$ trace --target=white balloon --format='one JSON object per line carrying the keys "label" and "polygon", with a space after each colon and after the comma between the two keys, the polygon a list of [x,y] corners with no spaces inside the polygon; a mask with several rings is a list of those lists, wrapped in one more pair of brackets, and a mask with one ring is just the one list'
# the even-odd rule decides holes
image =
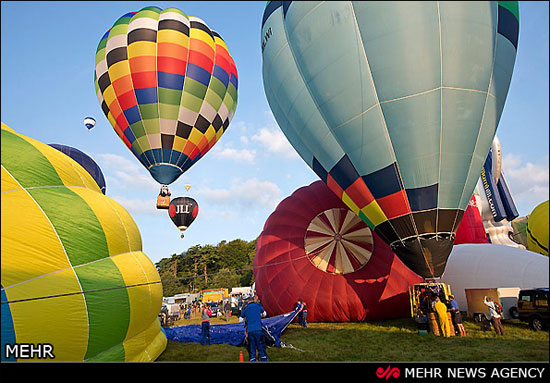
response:
{"label": "white balloon", "polygon": [[449,284],[452,292],[461,310],[466,312],[467,304],[465,289],[488,288],[514,288],[525,289],[545,287],[549,287],[549,258],[543,255],[523,249],[497,244],[462,244],[454,246],[447,263],[445,271],[441,278],[441,282]]}

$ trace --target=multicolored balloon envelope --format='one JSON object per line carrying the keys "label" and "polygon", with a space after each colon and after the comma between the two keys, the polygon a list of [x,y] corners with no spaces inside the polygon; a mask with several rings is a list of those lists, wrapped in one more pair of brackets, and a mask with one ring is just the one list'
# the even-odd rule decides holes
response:
{"label": "multicolored balloon envelope", "polygon": [[94,78],[97,96],[103,111],[119,136],[157,182],[167,185],[173,182],[211,149],[228,127],[236,109],[238,81],[236,67],[224,41],[218,33],[210,29],[204,21],[173,8],[146,7],[137,12],[131,12],[120,17],[101,39],[97,48]]}
{"label": "multicolored balloon envelope", "polygon": [[197,202],[193,198],[187,197],[177,197],[171,201],[168,210],[169,215],[173,222],[178,228],[182,232],[181,236],[184,236],[183,232],[188,228],[195,219],[197,217],[199,208]]}
{"label": "multicolored balloon envelope", "polygon": [[535,207],[535,208],[528,217],[527,230],[527,242],[529,250],[548,256],[549,236],[549,202],[548,200]]}
{"label": "multicolored balloon envelope", "polygon": [[263,305],[270,316],[290,312],[299,298],[306,301],[308,309],[308,322],[340,322],[389,319],[410,316],[408,286],[423,280],[399,260],[384,241],[350,210],[319,180],[308,186],[300,188],[280,203],[265,223],[264,228],[258,239],[254,264],[255,287]]}
{"label": "multicolored balloon envelope", "polygon": [[1,321],[2,360],[16,360],[6,349],[6,345],[25,344],[50,344],[55,359],[38,359],[42,355],[33,354],[33,361],[149,361],[156,359],[166,347],[167,340],[160,327],[158,316],[162,302],[162,288],[159,275],[151,260],[143,253],[140,233],[133,219],[123,207],[102,193],[91,175],[74,160],[52,147],[17,133],[2,123],[1,136],[2,167],[1,182]]}
{"label": "multicolored balloon envelope", "polygon": [[58,144],[50,144],[48,145],[58,150],[67,155],[80,164],[93,178],[96,182],[100,188],[101,191],[104,195],[106,192],[106,185],[104,176],[98,164],[89,156],[78,149],[66,145]]}
{"label": "multicolored balloon envelope", "polygon": [[278,124],[292,145],[304,160],[338,197],[388,244],[411,269],[424,278],[440,277],[453,244],[454,235],[472,194],[495,133],[505,103],[514,65],[518,40],[519,18],[517,2],[434,2],[332,1],[324,2],[270,1],[266,6],[262,22],[263,77],[266,96]]}

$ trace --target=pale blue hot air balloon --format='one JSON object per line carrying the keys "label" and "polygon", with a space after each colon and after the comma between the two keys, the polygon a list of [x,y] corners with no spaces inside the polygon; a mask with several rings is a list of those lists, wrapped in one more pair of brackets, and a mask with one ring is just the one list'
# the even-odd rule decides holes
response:
{"label": "pale blue hot air balloon", "polygon": [[442,274],[453,243],[456,230],[471,197],[493,139],[506,99],[516,57],[519,28],[518,2],[448,2],[338,1],[318,2],[272,1],[267,3],[262,22],[263,81],[267,99],[280,128],[303,159],[341,200],[382,237],[411,269],[425,278],[437,278]]}

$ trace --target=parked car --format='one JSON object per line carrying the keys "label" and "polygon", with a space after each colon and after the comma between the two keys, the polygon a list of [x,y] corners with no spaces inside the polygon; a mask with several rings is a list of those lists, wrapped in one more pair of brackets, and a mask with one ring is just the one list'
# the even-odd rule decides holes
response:
{"label": "parked car", "polygon": [[523,321],[528,322],[531,329],[537,331],[544,329],[547,329],[550,322],[550,311],[548,297],[549,299],[549,288],[539,288],[535,289],[527,289],[519,291],[517,307],[517,318]]}

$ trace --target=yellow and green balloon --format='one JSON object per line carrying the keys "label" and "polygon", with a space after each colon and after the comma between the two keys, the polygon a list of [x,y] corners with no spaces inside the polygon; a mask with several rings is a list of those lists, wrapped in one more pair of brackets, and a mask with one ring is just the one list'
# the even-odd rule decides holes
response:
{"label": "yellow and green balloon", "polygon": [[535,207],[535,208],[529,216],[527,222],[527,241],[528,249],[535,252],[548,256],[549,236],[549,202],[548,200]]}
{"label": "yellow and green balloon", "polygon": [[54,361],[148,361],[156,359],[166,346],[166,338],[162,331],[157,317],[162,303],[162,288],[159,275],[151,260],[143,253],[140,233],[131,216],[121,205],[103,194],[90,174],[74,160],[50,146],[17,133],[2,123],[1,136],[1,318],[2,360],[16,360],[5,354],[5,344],[26,343],[36,344],[45,343],[53,345]]}

